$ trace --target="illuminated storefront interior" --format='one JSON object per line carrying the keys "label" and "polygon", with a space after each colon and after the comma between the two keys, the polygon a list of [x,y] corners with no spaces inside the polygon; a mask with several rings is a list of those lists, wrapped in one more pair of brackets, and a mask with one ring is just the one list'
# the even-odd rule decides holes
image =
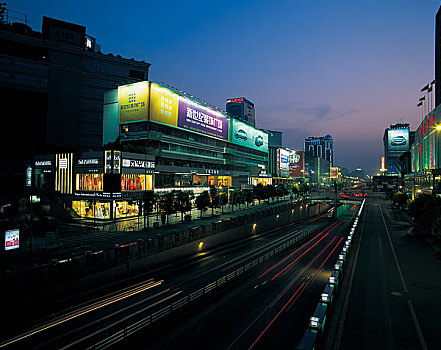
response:
{"label": "illuminated storefront interior", "polygon": [[113,218],[135,217],[139,215],[139,201],[133,200],[135,201],[120,200],[122,201],[105,201],[83,200],[73,200],[72,203],[72,207],[77,214],[81,217],[87,218],[106,219],[111,219],[111,208],[113,208]]}
{"label": "illuminated storefront interior", "polygon": [[103,191],[103,174],[76,174],[76,184],[75,189],[78,191]]}
{"label": "illuminated storefront interior", "polygon": [[232,177],[230,176],[208,176],[208,183],[210,186],[223,187],[231,187],[232,185]]}
{"label": "illuminated storefront interior", "polygon": [[114,213],[114,218],[130,217],[137,216],[138,216],[139,212],[139,205],[138,201],[117,201],[115,202]]}
{"label": "illuminated storefront interior", "polygon": [[121,191],[136,191],[153,190],[153,175],[128,174],[121,174]]}
{"label": "illuminated storefront interior", "polygon": [[110,208],[111,202],[96,201],[86,200],[72,200],[72,207],[77,214],[81,217],[89,218],[106,219],[110,219]]}
{"label": "illuminated storefront interior", "polygon": [[272,178],[268,177],[253,177],[251,178],[252,182],[252,185],[257,186],[255,185],[262,184],[264,186],[271,185],[272,183]]}

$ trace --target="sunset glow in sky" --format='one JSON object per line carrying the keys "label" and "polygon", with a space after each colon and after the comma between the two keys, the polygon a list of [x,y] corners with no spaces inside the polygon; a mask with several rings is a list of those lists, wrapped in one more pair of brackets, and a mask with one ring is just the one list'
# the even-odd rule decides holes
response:
{"label": "sunset glow in sky", "polygon": [[435,16],[441,1],[429,0],[360,0],[232,1],[132,1],[128,3],[117,1],[26,1],[19,0],[8,2],[8,9],[27,13],[30,25],[35,30],[40,30],[43,15],[87,26],[87,34],[96,38],[104,53],[111,53],[152,63],[149,80],[165,82],[224,109],[227,98],[244,96],[255,103],[257,126],[284,132],[284,145],[296,149],[302,149],[304,137],[330,134],[335,138],[335,165],[352,169],[360,167],[374,173],[380,166],[380,157],[383,152],[382,136],[385,128],[396,122],[409,122],[413,131],[419,124],[422,112],[416,107],[422,87],[434,79],[434,30]]}

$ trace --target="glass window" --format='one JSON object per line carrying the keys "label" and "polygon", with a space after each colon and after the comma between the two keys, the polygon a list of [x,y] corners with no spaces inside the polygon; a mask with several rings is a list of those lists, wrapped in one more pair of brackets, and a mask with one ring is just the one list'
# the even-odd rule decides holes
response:
{"label": "glass window", "polygon": [[103,191],[103,174],[76,174],[76,190],[79,191]]}
{"label": "glass window", "polygon": [[121,191],[134,191],[153,190],[153,175],[130,174],[121,174]]}
{"label": "glass window", "polygon": [[116,203],[115,201],[114,216],[115,218],[128,217],[133,216],[137,216],[139,208],[138,201],[117,201]]}
{"label": "glass window", "polygon": [[83,200],[77,201],[73,200],[72,203],[72,208],[79,216],[89,218],[110,219],[110,202],[103,202],[95,201],[97,202]]}

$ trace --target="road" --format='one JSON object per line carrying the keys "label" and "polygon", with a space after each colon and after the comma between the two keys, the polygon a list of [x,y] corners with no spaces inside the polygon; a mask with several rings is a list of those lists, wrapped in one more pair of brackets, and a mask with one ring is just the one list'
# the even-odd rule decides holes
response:
{"label": "road", "polygon": [[331,323],[331,330],[325,344],[326,349],[441,349],[441,339],[439,332],[441,328],[441,263],[425,241],[413,233],[405,214],[396,209],[391,208],[391,202],[375,194],[368,198],[359,243],[359,254],[354,266],[354,276],[352,281],[347,281],[345,289],[351,293],[342,296]]}
{"label": "road", "polygon": [[[209,284],[233,273],[241,266],[255,266],[240,277],[211,293],[207,301],[193,303],[176,314],[177,318],[188,317],[187,321],[175,326],[173,332],[184,336],[189,333],[179,332],[179,327],[186,323],[190,327],[200,327],[200,323],[194,322],[193,317],[203,319],[204,328],[207,323],[205,317],[211,320],[211,335],[219,328],[219,320],[227,320],[232,329],[228,339],[232,347],[239,347],[257,337],[264,329],[264,325],[277,315],[280,307],[286,304],[285,309],[289,309],[289,313],[276,317],[282,319],[296,313],[292,304],[303,306],[303,301],[290,300],[294,291],[299,289],[298,296],[315,303],[330,272],[329,268],[333,263],[332,254],[336,254],[342,243],[345,223],[338,222],[329,227],[329,217],[309,220],[289,228],[277,229],[267,235],[257,236],[250,240],[236,243],[212,252],[202,250],[197,255],[185,261],[176,261],[131,280],[129,284],[107,289],[105,295],[91,293],[79,296],[78,300],[70,300],[71,306],[63,310],[52,310],[49,306],[47,311],[37,315],[30,310],[19,312],[2,325],[3,340],[0,347],[17,348],[82,348],[87,344],[103,337],[103,328],[111,334],[119,329],[145,317]],[[270,332],[265,332],[258,346],[264,343],[274,331],[274,326]],[[309,308],[298,321],[304,329]],[[306,240],[297,240],[300,235],[317,230]],[[197,306],[207,302],[211,311],[198,310]],[[157,327],[146,328],[147,332],[161,330],[161,323]],[[157,346],[170,337],[157,337]],[[239,329],[246,330],[246,336],[239,336]],[[262,311],[262,306],[265,310],[263,317],[257,317]],[[218,304],[223,315],[219,317]],[[228,319],[233,315],[236,323]],[[206,335],[205,341],[209,340],[208,331]],[[248,330],[246,325],[254,323]],[[175,318],[169,317],[166,323]],[[156,345],[151,342],[149,348]],[[135,335],[131,340],[137,341]]]}
{"label": "road", "polygon": [[[248,275],[226,291],[218,298],[201,303],[198,307],[189,309],[185,316],[177,318],[155,329],[151,329],[134,337],[130,344],[125,344],[121,347],[149,349],[179,348],[190,349],[243,349],[294,348],[304,333],[309,317],[313,312],[326,283],[349,229],[347,223],[340,221],[322,231],[316,236],[273,260],[250,271]],[[355,205],[347,209],[355,214],[357,209]]]}

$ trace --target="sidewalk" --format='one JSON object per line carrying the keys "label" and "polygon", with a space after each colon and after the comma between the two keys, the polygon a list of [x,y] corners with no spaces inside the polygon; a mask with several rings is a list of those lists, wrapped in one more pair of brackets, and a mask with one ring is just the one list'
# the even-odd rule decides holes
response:
{"label": "sidewalk", "polygon": [[[116,244],[122,245],[135,242],[139,239],[147,240],[160,235],[166,235],[193,227],[197,227],[203,225],[235,217],[266,208],[275,207],[287,203],[287,199],[274,203],[264,203],[259,206],[254,206],[232,212],[231,211],[222,213],[220,209],[216,210],[214,216],[211,215],[211,209],[207,210],[201,219],[199,210],[196,219],[189,222],[181,222],[180,217],[170,216],[170,224],[158,227],[153,227],[152,223],[156,221],[156,215],[149,218],[149,226],[144,229],[140,224],[140,231],[127,229],[137,224],[138,219],[128,219],[114,223],[106,229],[102,227],[98,229],[82,224],[62,223],[59,228],[59,249],[45,250],[45,238],[33,237],[33,253],[28,253],[28,241],[24,242],[20,242],[20,251],[12,251],[5,258],[4,254],[0,259],[0,274],[8,270],[18,270],[50,262],[53,259],[61,260],[84,254],[87,251],[94,251],[103,250],[111,248]],[[112,230],[115,226],[127,230]]]}

